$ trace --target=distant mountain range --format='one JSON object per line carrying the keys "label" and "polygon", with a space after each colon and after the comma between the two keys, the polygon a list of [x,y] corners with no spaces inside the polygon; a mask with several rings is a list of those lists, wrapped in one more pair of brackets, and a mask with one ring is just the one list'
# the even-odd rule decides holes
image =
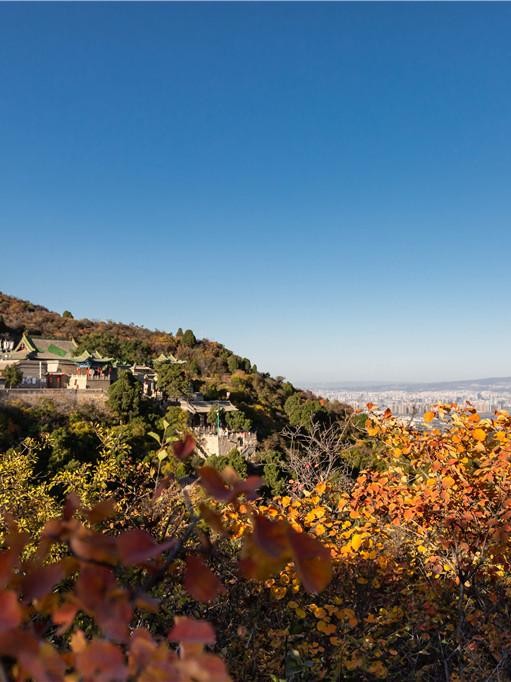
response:
{"label": "distant mountain range", "polygon": [[511,376],[506,377],[493,377],[453,381],[431,382],[397,382],[393,383],[375,382],[327,382],[310,384],[306,387],[315,392],[323,390],[334,391],[361,391],[365,392],[372,391],[407,391],[411,392],[426,391],[442,391],[455,390],[466,391],[511,390]]}

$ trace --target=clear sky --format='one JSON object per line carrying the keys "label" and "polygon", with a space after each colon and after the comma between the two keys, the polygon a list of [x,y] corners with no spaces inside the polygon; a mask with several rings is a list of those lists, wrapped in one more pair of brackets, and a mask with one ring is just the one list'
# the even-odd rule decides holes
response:
{"label": "clear sky", "polygon": [[5,4],[0,4],[0,289],[60,311],[68,308],[77,316],[116,319],[174,331],[180,326],[222,342],[260,367],[299,382],[363,380],[437,380],[511,374],[511,3],[357,4],[161,4]]}

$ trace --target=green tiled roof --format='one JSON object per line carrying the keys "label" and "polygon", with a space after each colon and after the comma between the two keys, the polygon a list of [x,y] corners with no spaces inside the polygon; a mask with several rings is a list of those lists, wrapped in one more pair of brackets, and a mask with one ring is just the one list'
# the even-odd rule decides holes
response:
{"label": "green tiled roof", "polygon": [[67,354],[66,350],[63,349],[59,347],[54,344],[49,344],[47,348],[48,352],[59,356],[60,357],[65,357]]}

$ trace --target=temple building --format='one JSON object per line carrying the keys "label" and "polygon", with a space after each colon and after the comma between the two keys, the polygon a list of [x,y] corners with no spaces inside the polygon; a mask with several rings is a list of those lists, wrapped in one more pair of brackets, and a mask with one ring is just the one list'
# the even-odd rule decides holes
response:
{"label": "temple building", "polygon": [[11,352],[6,353],[1,360],[3,364],[15,364],[21,371],[23,376],[21,387],[46,388],[102,388],[110,384],[115,378],[113,358],[102,358],[98,353],[92,354],[85,352],[76,356],[78,345],[75,340],[47,338],[24,333],[21,339]]}
{"label": "temple building", "polygon": [[186,364],[186,360],[178,360],[173,354],[169,353],[168,354],[160,353],[160,355],[153,361],[156,363],[160,363],[169,362],[173,364]]}
{"label": "temple building", "polygon": [[189,424],[194,428],[201,429],[210,429],[214,427],[208,423],[208,418],[209,415],[213,410],[226,413],[238,410],[229,400],[204,400],[201,394],[196,394],[193,398],[180,400],[180,407],[189,414]]}
{"label": "temple building", "polygon": [[76,361],[74,356],[77,346],[75,340],[53,339],[30,335],[25,333],[7,359],[15,362],[23,375],[22,386],[60,388],[66,386],[70,375],[74,370]]}
{"label": "temple building", "polygon": [[147,365],[139,365],[135,364],[127,368],[143,386],[143,393],[147,396],[155,396],[157,393],[157,374],[155,369]]}
{"label": "temple building", "polygon": [[117,379],[117,367],[113,358],[107,358],[103,357],[98,353],[91,354],[86,351],[82,355],[75,357],[75,368],[69,378],[67,388],[76,390],[95,389],[108,389],[111,383]]}
{"label": "temple building", "polygon": [[235,432],[221,425],[219,417],[216,424],[211,424],[208,420],[209,415],[214,412],[225,413],[239,411],[229,400],[205,400],[197,393],[193,398],[180,400],[180,407],[189,414],[189,423],[195,433],[197,449],[206,457],[213,455],[226,455],[234,449],[238,450],[244,457],[249,458],[254,452],[257,446],[257,435],[252,432]]}

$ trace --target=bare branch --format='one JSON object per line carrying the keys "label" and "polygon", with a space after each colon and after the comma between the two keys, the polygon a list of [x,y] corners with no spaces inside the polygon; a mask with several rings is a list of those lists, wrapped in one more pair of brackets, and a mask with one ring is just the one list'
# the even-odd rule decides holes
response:
{"label": "bare branch", "polygon": [[349,488],[351,481],[351,468],[341,455],[343,451],[350,447],[350,443],[347,437],[351,423],[348,418],[344,423],[336,421],[328,426],[312,421],[310,427],[306,430],[298,427],[294,428],[287,428],[281,433],[288,442],[286,450],[287,458],[284,466],[294,480],[305,489],[311,489],[319,483],[327,480],[334,475]]}

